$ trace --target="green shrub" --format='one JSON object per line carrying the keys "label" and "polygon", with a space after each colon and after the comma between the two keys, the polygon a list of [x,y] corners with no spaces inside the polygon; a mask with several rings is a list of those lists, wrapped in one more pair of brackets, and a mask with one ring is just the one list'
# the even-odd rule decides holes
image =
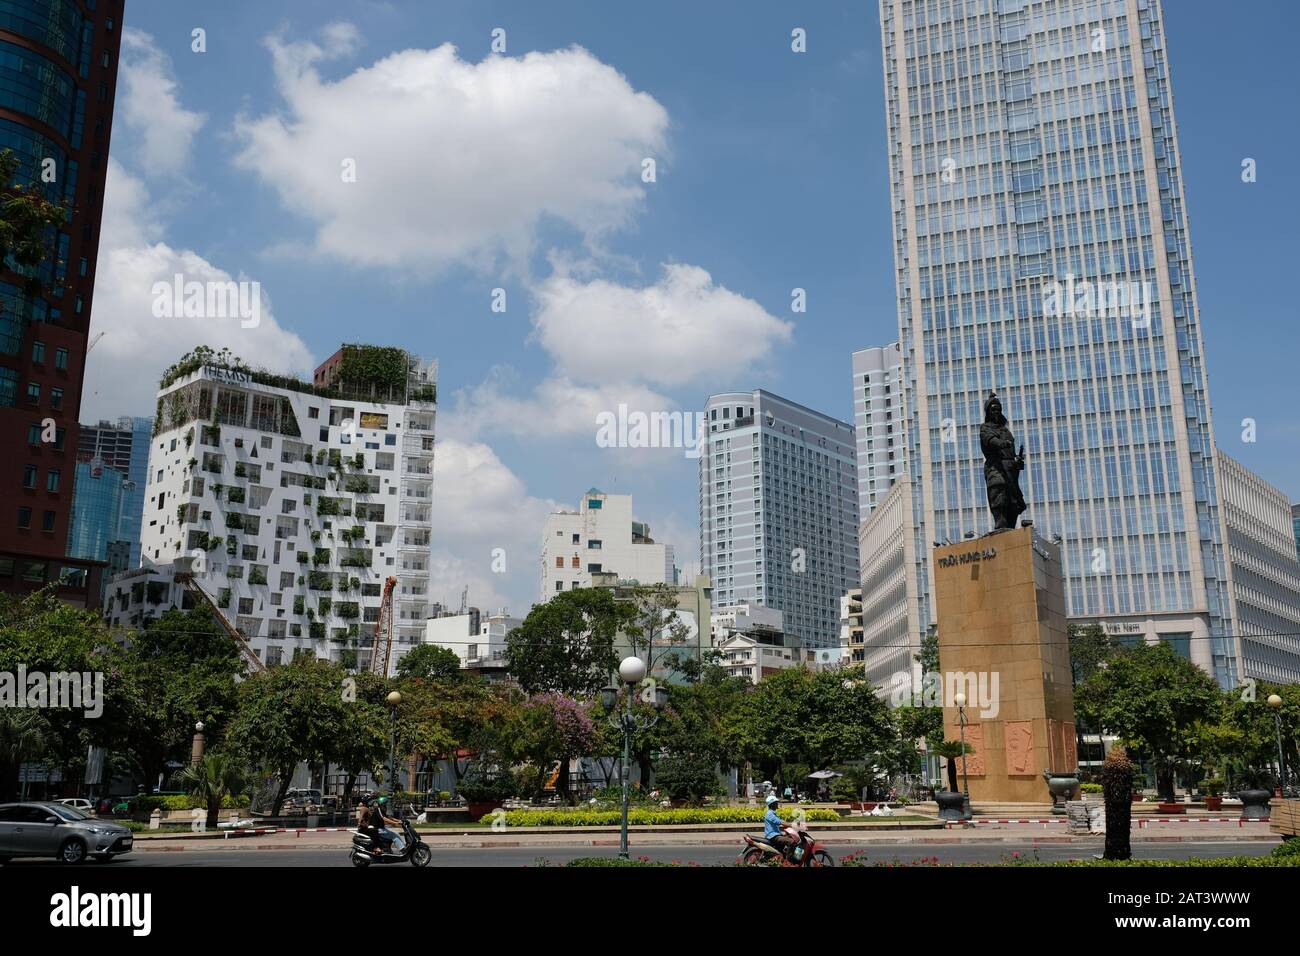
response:
{"label": "green shrub", "polygon": [[713,758],[687,754],[672,754],[661,759],[655,769],[655,783],[673,799],[701,803],[705,798],[719,796],[724,790],[716,769],[716,762]]}
{"label": "green shrub", "polygon": [[457,794],[469,803],[481,803],[501,801],[515,796],[516,788],[514,779],[508,773],[495,778],[482,780],[467,780],[460,783],[457,788]]}
{"label": "green shrub", "polygon": [[564,864],[565,867],[582,868],[621,867],[672,867],[680,864],[652,860],[643,858],[633,859],[623,859],[616,857],[590,857],[574,859]]}
{"label": "green shrub", "polygon": [[1101,784],[1095,783],[1080,783],[1080,789],[1082,793],[1093,794],[1099,794],[1103,792],[1103,788]]}
{"label": "green shrub", "polygon": [[1274,858],[1289,858],[1300,859],[1300,837],[1288,837],[1280,844],[1274,847],[1270,854]]}

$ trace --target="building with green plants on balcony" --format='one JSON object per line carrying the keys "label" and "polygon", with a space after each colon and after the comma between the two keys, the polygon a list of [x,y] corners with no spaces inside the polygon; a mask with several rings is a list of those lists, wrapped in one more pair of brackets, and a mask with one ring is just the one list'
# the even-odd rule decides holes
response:
{"label": "building with green plants on balcony", "polygon": [[[436,365],[396,348],[347,344],[318,368],[312,383],[255,369],[232,355],[201,347],[181,358],[162,378],[151,446],[141,540],[143,565],[158,582],[168,583],[178,569],[192,568],[196,579],[269,666],[303,653],[363,668],[368,667],[385,578],[395,575],[393,668],[404,652],[422,639],[427,608],[436,399]],[[111,625],[131,627],[171,606],[177,592],[159,604],[137,603],[127,581],[108,584],[104,614]]]}

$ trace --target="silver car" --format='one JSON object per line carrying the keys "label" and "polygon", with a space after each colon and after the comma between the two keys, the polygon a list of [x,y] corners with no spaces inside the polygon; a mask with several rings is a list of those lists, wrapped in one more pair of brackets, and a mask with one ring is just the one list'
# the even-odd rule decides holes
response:
{"label": "silver car", "polygon": [[0,803],[0,864],[16,857],[53,857],[63,862],[73,864],[84,862],[89,856],[105,862],[116,855],[131,852],[133,841],[132,831],[120,824],[96,818],[74,807],[52,802]]}

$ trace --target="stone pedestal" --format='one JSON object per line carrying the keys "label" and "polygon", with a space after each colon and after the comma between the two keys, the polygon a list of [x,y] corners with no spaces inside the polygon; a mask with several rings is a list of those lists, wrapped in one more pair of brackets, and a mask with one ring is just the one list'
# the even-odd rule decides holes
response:
{"label": "stone pedestal", "polygon": [[[1035,536],[1032,528],[1021,528],[937,548],[934,553],[933,576],[943,689],[945,735],[948,740],[960,739],[955,693],[963,692],[967,697],[965,738],[975,751],[965,758],[972,802],[1052,803],[1043,771],[1074,772],[1078,767],[1064,591],[1059,546]],[[959,785],[963,785],[958,757]]]}

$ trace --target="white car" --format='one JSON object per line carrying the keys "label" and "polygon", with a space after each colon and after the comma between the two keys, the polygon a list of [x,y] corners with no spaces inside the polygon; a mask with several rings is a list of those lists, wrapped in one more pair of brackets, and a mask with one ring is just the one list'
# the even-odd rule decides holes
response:
{"label": "white car", "polygon": [[94,815],[94,805],[90,800],[83,798],[68,798],[57,801],[59,804],[73,807],[90,815]]}

